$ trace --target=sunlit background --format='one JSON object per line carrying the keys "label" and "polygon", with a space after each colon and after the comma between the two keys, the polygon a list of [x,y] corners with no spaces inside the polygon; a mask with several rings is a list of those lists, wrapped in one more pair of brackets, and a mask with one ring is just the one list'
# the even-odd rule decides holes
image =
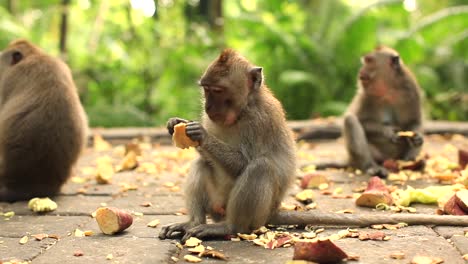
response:
{"label": "sunlit background", "polygon": [[342,114],[355,92],[359,58],[379,44],[394,47],[415,74],[425,93],[425,106],[427,119],[468,120],[468,6],[466,0],[275,0],[98,0],[53,1],[49,0],[22,1],[18,0],[0,0],[0,44],[3,48],[13,38],[23,37],[31,40],[50,53],[62,57],[71,67],[92,126],[154,126],[164,124],[169,117],[176,116],[197,120],[200,110],[199,89],[195,83],[204,70],[223,48],[230,47],[237,49],[254,63],[264,67],[267,83],[286,108],[289,119],[303,119]]}

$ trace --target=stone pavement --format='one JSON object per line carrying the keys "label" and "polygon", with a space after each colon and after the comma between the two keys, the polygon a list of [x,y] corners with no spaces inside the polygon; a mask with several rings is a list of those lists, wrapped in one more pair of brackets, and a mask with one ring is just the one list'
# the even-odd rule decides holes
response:
{"label": "stone pavement", "polygon": [[[99,145],[100,151],[89,147],[80,160],[74,175],[62,189],[62,194],[54,198],[58,205],[57,211],[39,215],[27,209],[27,202],[7,203],[0,203],[0,213],[15,212],[13,217],[0,216],[0,262],[29,261],[36,263],[184,263],[183,256],[189,253],[187,249],[176,247],[176,240],[159,240],[157,236],[162,225],[186,220],[182,188],[189,163],[197,154],[192,150],[180,150],[171,146],[145,143],[140,145],[143,153],[139,162],[140,166],[136,170],[119,172],[114,175],[111,184],[97,184],[95,180],[96,161],[106,155],[116,166],[120,163],[125,151],[123,145],[114,145],[110,150],[104,145]],[[391,239],[387,241],[361,241],[356,238],[339,239],[335,243],[347,253],[361,256],[359,261],[348,261],[348,263],[409,263],[415,255],[438,257],[451,264],[466,263],[461,257],[468,252],[468,238],[463,233],[468,231],[468,227],[448,227],[410,226],[395,230],[383,230]],[[285,263],[293,257],[293,248],[266,249],[255,245],[250,241],[240,241],[213,240],[202,242],[206,246],[210,246],[229,257],[228,263]],[[121,234],[110,236],[101,233],[91,213],[101,206],[112,206],[132,212],[134,216],[134,224]],[[344,159],[345,155],[342,145],[342,140],[336,140],[299,144],[298,156],[301,167],[311,161]],[[331,190],[341,186],[344,194],[352,194],[355,188],[364,186],[369,176],[352,174],[342,171],[328,170],[321,172],[334,181]],[[316,191],[317,210],[332,212],[348,209],[354,210],[354,214],[370,212],[381,213],[371,209],[355,207],[353,199],[334,199],[329,195],[323,195]],[[453,146],[468,144],[468,139],[460,136],[446,139],[436,135],[426,139],[426,152],[431,153],[444,153],[456,160]],[[414,205],[418,212],[434,214],[437,205]],[[327,227],[319,236],[329,236],[347,228],[346,227]],[[408,182],[411,186],[420,187],[436,184],[425,179]],[[76,236],[76,229],[83,231],[91,230],[94,234],[82,237]],[[406,257],[400,260],[390,258],[390,254],[401,251]],[[155,228],[147,227],[147,223],[158,218],[162,224]],[[202,263],[221,263],[225,261],[204,257]],[[53,238],[46,238],[38,241],[31,236],[37,234],[47,234]],[[290,194],[285,203],[290,204],[299,204]],[[290,190],[291,194],[297,193],[301,189],[296,185]],[[23,236],[28,236],[29,240],[23,244],[18,243]],[[303,228],[288,230],[294,232],[304,232]],[[358,230],[371,230],[368,228],[359,228]]]}

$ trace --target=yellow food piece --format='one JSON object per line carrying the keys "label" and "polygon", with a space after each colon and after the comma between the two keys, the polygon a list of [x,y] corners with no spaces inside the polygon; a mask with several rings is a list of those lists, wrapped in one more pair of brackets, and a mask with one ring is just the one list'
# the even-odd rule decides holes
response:
{"label": "yellow food piece", "polygon": [[186,134],[186,124],[184,123],[180,123],[175,126],[174,127],[174,131],[172,139],[175,146],[184,149],[186,148],[199,146],[199,142],[191,140]]}
{"label": "yellow food piece", "polygon": [[57,209],[57,204],[49,198],[47,197],[45,198],[35,198],[31,199],[28,203],[28,208],[35,212],[48,212],[53,211]]}
{"label": "yellow food piece", "polygon": [[398,136],[403,137],[414,137],[415,135],[416,134],[412,131],[399,131],[397,134]]}

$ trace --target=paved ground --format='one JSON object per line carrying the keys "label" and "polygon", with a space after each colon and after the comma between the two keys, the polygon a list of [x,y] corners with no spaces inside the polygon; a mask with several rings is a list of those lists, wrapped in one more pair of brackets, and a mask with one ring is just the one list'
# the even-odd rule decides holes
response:
{"label": "paved ground", "polygon": [[[116,173],[113,177],[112,183],[107,185],[97,184],[94,178],[97,159],[107,156],[115,166],[121,162],[124,151],[123,145],[115,145],[110,149],[105,150],[106,146],[100,146],[103,150],[88,149],[80,160],[74,176],[64,187],[60,196],[53,198],[58,204],[58,210],[42,215],[35,214],[28,209],[26,202],[9,203],[0,203],[0,213],[15,212],[13,217],[0,217],[0,262],[30,261],[37,263],[184,263],[183,256],[188,254],[187,249],[177,247],[175,240],[159,240],[157,236],[161,225],[185,220],[184,198],[180,187],[183,185],[189,161],[197,154],[191,150],[180,150],[170,146],[162,146],[154,144],[142,144],[143,153],[137,170]],[[386,241],[362,241],[356,238],[348,238],[338,239],[335,243],[348,253],[361,256],[359,261],[348,261],[352,263],[409,263],[415,255],[438,257],[451,264],[466,263],[461,257],[468,252],[468,237],[464,235],[468,227],[446,227],[410,226],[396,230],[382,230],[390,239]],[[250,241],[219,241],[204,241],[203,245],[212,247],[229,257],[228,263],[285,263],[293,257],[293,248],[266,249],[255,245]],[[128,230],[118,235],[110,236],[102,234],[91,215],[98,207],[107,205],[124,209],[134,214],[134,223]],[[301,166],[313,160],[326,160],[345,159],[341,140],[299,144],[298,156]],[[334,190],[338,187],[343,188],[343,194],[352,194],[357,187],[365,186],[368,177],[364,175],[351,175],[347,172],[330,170],[321,172],[334,182],[329,189]],[[447,139],[437,136],[427,137],[426,151],[431,155],[442,154],[456,161],[454,146],[468,145],[468,139],[458,136]],[[317,210],[329,212],[350,209],[356,214],[372,212],[384,214],[384,212],[355,207],[353,199],[335,199],[316,190]],[[414,205],[418,212],[434,214],[437,205]],[[420,187],[437,184],[427,178],[408,182],[413,186]],[[319,236],[325,237],[346,229],[346,227],[327,227]],[[82,231],[92,230],[94,235],[82,237],[76,236],[76,228]],[[162,224],[155,228],[147,227],[147,223],[158,218]],[[55,238],[46,238],[40,241],[34,239],[31,235],[46,234]],[[400,260],[392,259],[390,255],[397,252],[404,253],[405,258]],[[222,263],[222,260],[203,258],[202,263]],[[284,202],[290,204],[299,204],[291,195]],[[29,240],[24,244],[19,243],[23,236],[28,236]],[[296,193],[301,190],[296,184],[290,193]],[[304,232],[303,228],[286,230],[292,232]],[[362,227],[359,231],[376,231]],[[312,226],[312,230],[317,230],[320,226]]]}

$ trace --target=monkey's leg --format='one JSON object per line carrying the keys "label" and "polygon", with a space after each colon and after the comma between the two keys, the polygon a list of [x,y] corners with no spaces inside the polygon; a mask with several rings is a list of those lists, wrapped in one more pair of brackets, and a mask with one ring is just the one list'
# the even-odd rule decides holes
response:
{"label": "monkey's leg", "polygon": [[387,177],[388,173],[386,169],[378,165],[374,160],[372,156],[366,136],[363,128],[360,122],[357,117],[353,114],[346,114],[344,121],[344,134],[346,145],[347,152],[349,157],[350,165],[359,169],[372,176],[376,175],[380,177]]}
{"label": "monkey's leg", "polygon": [[239,233],[248,233],[257,228],[265,224],[279,202],[276,201],[282,199],[281,195],[275,193],[275,190],[279,189],[278,185],[279,179],[275,179],[274,164],[272,164],[265,158],[261,158],[250,162],[244,171],[237,180],[230,194],[226,210],[226,221],[214,224],[210,224],[200,225],[190,229],[182,239],[182,242],[191,237],[196,237],[200,238],[207,237],[224,237],[228,235]]}
{"label": "monkey's leg", "polygon": [[189,221],[185,222],[170,224],[163,227],[162,228],[159,234],[159,239],[174,238],[188,233],[186,232],[192,228],[206,223],[206,214],[209,203],[204,181],[208,175],[212,173],[211,169],[205,161],[199,158],[193,162],[190,168],[186,188],[185,190],[187,207],[189,211]]}

